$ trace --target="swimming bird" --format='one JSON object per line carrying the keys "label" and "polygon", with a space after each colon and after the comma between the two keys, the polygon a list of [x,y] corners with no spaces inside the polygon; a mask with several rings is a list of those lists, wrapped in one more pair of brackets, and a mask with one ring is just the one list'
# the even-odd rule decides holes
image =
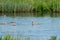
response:
{"label": "swimming bird", "polygon": [[[0,23],[1,24],[6,25],[8,23],[5,21],[3,22]],[[5,16],[7,15],[3,15],[3,18],[7,17]]]}
{"label": "swimming bird", "polygon": [[14,19],[12,19],[10,23],[15,23]]}
{"label": "swimming bird", "polygon": [[16,24],[14,23],[12,23],[11,26],[16,26]]}
{"label": "swimming bird", "polygon": [[1,22],[0,24],[6,25],[8,23],[6,22]]}
{"label": "swimming bird", "polygon": [[13,21],[9,22],[12,23],[16,23]]}
{"label": "swimming bird", "polygon": [[40,23],[33,21],[32,20],[32,25],[36,25]]}
{"label": "swimming bird", "polygon": [[11,26],[16,26],[16,22],[15,24],[14,19],[12,19],[10,23],[11,23]]}

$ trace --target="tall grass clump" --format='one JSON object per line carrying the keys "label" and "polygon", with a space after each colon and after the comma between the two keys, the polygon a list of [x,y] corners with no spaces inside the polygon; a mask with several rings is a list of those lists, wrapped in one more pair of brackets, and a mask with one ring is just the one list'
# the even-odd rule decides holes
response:
{"label": "tall grass clump", "polygon": [[[30,37],[28,36],[12,36],[9,34],[8,34],[4,36],[0,36],[0,40],[30,40]],[[52,37],[48,38],[48,40],[57,40],[57,36],[50,36]],[[59,38],[58,40],[60,40]],[[40,40],[40,39],[39,38],[39,40]]]}
{"label": "tall grass clump", "polygon": [[50,36],[52,37],[48,40],[57,40],[57,37],[55,36]]}
{"label": "tall grass clump", "polygon": [[2,36],[1,35],[0,40],[30,40],[30,37],[26,36],[28,37],[22,36],[24,37],[18,36],[12,36],[8,34],[4,36]]}
{"label": "tall grass clump", "polygon": [[54,10],[55,11],[60,11],[60,0],[36,0],[38,1],[34,0],[0,0],[0,12],[3,8],[3,10],[8,11],[14,11],[12,10],[17,11],[40,11],[38,12],[43,11],[49,11],[50,12]]}

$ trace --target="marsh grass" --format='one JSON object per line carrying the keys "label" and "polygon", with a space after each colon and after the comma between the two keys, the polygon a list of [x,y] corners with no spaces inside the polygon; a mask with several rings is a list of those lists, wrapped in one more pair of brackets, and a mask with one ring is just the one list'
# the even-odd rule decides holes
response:
{"label": "marsh grass", "polygon": [[30,40],[30,37],[26,36],[28,37],[22,36],[24,37],[18,36],[11,36],[10,34],[6,34],[8,35],[2,36],[1,35],[0,40]]}
{"label": "marsh grass", "polygon": [[57,37],[55,36],[50,36],[52,37],[48,40],[57,40]]}
{"label": "marsh grass", "polygon": [[[0,36],[0,40],[30,40],[30,37],[28,36],[12,36],[9,34],[8,34],[4,36]],[[57,40],[57,36],[50,36],[52,37],[48,38],[48,40]],[[39,40],[41,39],[39,38],[38,38]],[[58,40],[60,40],[59,38]]]}
{"label": "marsh grass", "polygon": [[9,11],[14,11],[12,10],[19,11],[35,11],[42,12],[47,11],[51,12],[52,10],[57,11],[59,11],[60,9],[60,0],[36,0],[38,1],[34,0],[3,0],[5,1],[1,0],[0,1],[0,10]]}

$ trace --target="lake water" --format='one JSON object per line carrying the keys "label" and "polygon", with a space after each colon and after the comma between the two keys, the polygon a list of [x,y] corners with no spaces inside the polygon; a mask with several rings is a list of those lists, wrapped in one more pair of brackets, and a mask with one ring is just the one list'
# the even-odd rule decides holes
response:
{"label": "lake water", "polygon": [[[7,24],[5,25],[0,24],[0,35],[2,36],[8,34],[6,33],[10,33],[12,35],[16,35],[14,36],[19,35],[30,36],[30,40],[48,40],[48,38],[50,38],[52,36],[57,36],[58,39],[57,40],[59,39],[60,35],[60,17],[51,17],[47,16],[41,17],[29,17],[31,16],[27,17],[23,17],[19,16],[14,17],[8,16],[0,16],[0,22],[7,22]],[[36,25],[32,25],[32,21],[34,21],[39,23],[41,24]],[[16,26],[11,26],[12,22],[11,24],[12,19],[16,24]]]}

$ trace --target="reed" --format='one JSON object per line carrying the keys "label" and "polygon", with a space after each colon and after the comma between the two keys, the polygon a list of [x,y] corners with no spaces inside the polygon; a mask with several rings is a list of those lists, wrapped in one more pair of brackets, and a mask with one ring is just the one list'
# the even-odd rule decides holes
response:
{"label": "reed", "polygon": [[0,40],[30,40],[30,37],[26,36],[28,37],[22,36],[11,36],[10,34],[6,34],[8,35],[2,36],[1,35]]}
{"label": "reed", "polygon": [[26,12],[33,11],[40,11],[38,12],[42,11],[40,12],[47,11],[47,12],[50,11],[48,12],[55,11],[60,11],[60,0],[36,0],[38,1],[34,0],[3,0],[5,1],[1,0],[0,1],[0,12],[1,10],[10,11],[14,11],[12,10],[19,11],[28,11]]}
{"label": "reed", "polygon": [[57,37],[55,36],[50,36],[52,37],[48,40],[57,40]]}
{"label": "reed", "polygon": [[[17,36],[19,35],[15,36],[11,36],[10,34],[8,34],[4,36],[0,36],[0,40],[30,40],[30,37],[28,36]],[[50,36],[52,37],[48,38],[48,40],[57,40],[57,36]],[[38,38],[39,40],[41,39],[39,38]],[[60,40],[59,38],[58,40]]]}

